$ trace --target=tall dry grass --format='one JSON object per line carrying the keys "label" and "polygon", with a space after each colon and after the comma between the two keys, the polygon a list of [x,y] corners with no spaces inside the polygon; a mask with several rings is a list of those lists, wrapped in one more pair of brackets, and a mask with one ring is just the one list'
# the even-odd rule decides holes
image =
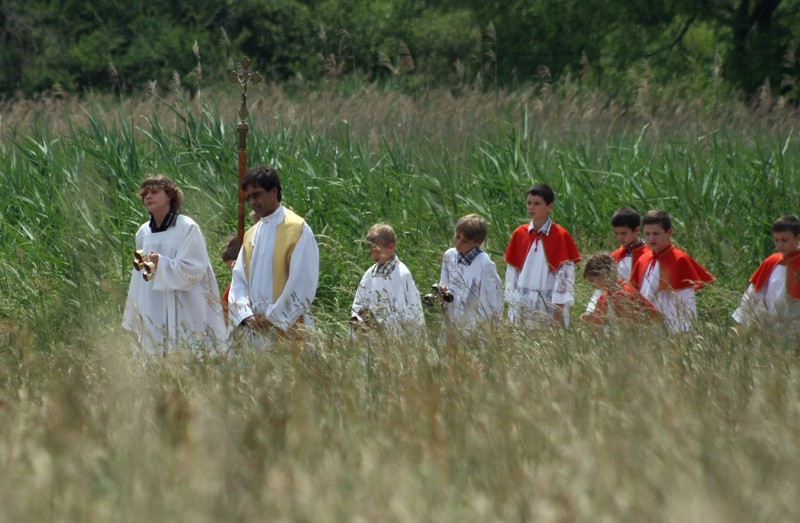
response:
{"label": "tall dry grass", "polygon": [[[768,224],[781,213],[797,211],[800,150],[791,108],[693,99],[637,78],[636,104],[622,105],[567,81],[516,92],[454,96],[445,90],[413,98],[366,85],[348,91],[338,84],[326,92],[257,87],[251,91],[250,163],[271,162],[284,175],[284,200],[308,219],[323,249],[316,311],[320,334],[309,350],[285,345],[224,358],[187,350],[162,359],[140,359],[119,327],[134,232],[146,218],[134,193],[141,176],[156,170],[178,179],[186,194],[186,211],[202,225],[221,284],[228,276],[214,254],[235,225],[235,93],[206,89],[200,102],[179,96],[118,101],[100,96],[75,99],[62,95],[2,108],[0,148],[0,254],[0,349],[0,520],[210,520],[529,520],[780,521],[797,519],[800,392],[797,336],[756,331],[736,338],[729,331],[729,315],[757,262],[771,251]],[[524,192],[532,181],[550,182],[559,193],[554,217],[573,232],[583,253],[614,247],[607,219],[620,204],[668,208],[675,218],[677,241],[718,276],[718,282],[699,297],[700,319],[696,336],[673,338],[657,328],[608,335],[576,326],[567,332],[525,332],[505,325],[492,337],[457,348],[436,345],[439,317],[429,312],[427,341],[372,339],[366,348],[350,346],[343,323],[359,277],[370,262],[360,240],[371,223],[389,220],[399,233],[399,253],[422,289],[437,279],[441,254],[450,244],[456,218],[477,211],[492,222],[487,250],[499,265],[509,231],[524,219]],[[579,281],[577,308],[585,304],[590,288]]]}

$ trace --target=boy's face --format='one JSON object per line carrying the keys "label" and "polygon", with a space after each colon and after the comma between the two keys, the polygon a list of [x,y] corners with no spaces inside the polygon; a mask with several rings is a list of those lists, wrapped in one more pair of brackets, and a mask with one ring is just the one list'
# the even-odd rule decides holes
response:
{"label": "boy's face", "polygon": [[646,224],[644,227],[644,231],[645,241],[649,248],[655,253],[659,252],[668,245],[672,234],[672,229],[666,232],[661,224]]}
{"label": "boy's face", "polygon": [[632,244],[638,240],[638,236],[640,229],[638,226],[634,230],[627,226],[616,226],[612,228],[617,239],[622,246],[626,246]]}
{"label": "boy's face", "polygon": [[277,196],[278,192],[278,188],[274,187],[269,191],[252,183],[244,189],[245,199],[249,204],[252,210],[260,217],[268,216],[277,210],[280,204]]}
{"label": "boy's face", "polygon": [[150,214],[157,215],[166,214],[170,208],[171,200],[162,187],[152,187],[142,190],[142,201],[146,209]]}
{"label": "boy's face", "polygon": [[370,243],[370,255],[373,260],[377,263],[381,264],[386,262],[391,259],[394,254],[395,248],[395,244],[391,243],[386,246],[381,245],[376,243]]}
{"label": "boy's face", "polygon": [[544,222],[554,207],[554,203],[547,204],[541,196],[528,194],[526,202],[528,214],[535,223],[540,224]]}
{"label": "boy's face", "polygon": [[464,255],[466,254],[475,248],[480,246],[482,244],[479,242],[473,241],[465,238],[463,234],[457,231],[454,237],[454,246],[460,255]]}
{"label": "boy's face", "polygon": [[595,289],[601,290],[605,290],[609,288],[611,283],[610,278],[606,275],[586,275],[585,278]]}
{"label": "boy's face", "polygon": [[800,241],[800,235],[795,235],[790,231],[783,231],[779,232],[772,232],[776,252],[785,256],[798,251],[798,244]]}

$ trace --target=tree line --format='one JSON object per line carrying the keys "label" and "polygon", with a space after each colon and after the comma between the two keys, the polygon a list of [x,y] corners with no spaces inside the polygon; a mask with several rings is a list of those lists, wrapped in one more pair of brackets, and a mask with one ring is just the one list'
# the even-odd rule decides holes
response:
{"label": "tree line", "polygon": [[683,82],[698,90],[723,88],[750,96],[764,85],[794,101],[800,98],[800,60],[795,50],[800,36],[800,0],[477,0],[383,0],[369,3],[358,0],[224,0],[125,2],[121,0],[0,0],[0,98],[29,96],[58,87],[72,93],[89,90],[131,93],[180,83],[187,90],[223,79],[226,71],[245,54],[269,81],[295,81],[307,83],[350,78],[389,82],[409,90],[443,85],[487,89],[537,82],[549,82],[569,74],[612,94],[630,74],[645,74],[659,82]]}

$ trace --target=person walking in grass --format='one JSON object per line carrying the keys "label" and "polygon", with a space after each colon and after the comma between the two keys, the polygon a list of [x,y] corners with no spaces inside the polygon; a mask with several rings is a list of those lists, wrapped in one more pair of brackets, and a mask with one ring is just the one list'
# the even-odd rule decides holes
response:
{"label": "person walking in grass", "polygon": [[750,278],[750,284],[742,297],[740,305],[734,312],[732,316],[737,323],[737,330],[747,327],[757,326],[775,328],[783,331],[800,329],[800,222],[793,214],[780,217],[774,222],[771,229],[776,252],[765,259]]}
{"label": "person walking in grass", "polygon": [[460,218],[456,224],[453,242],[454,246],[446,251],[443,256],[439,286],[441,296],[449,292],[453,299],[449,301],[442,300],[445,318],[445,329],[449,339],[462,338],[469,342],[477,334],[488,331],[501,320],[504,305],[503,298],[503,287],[495,265],[487,254],[481,248],[487,236],[489,224],[478,214],[470,214]]}
{"label": "person walking in grass", "polygon": [[350,323],[355,333],[371,329],[394,335],[420,335],[424,328],[424,317],[419,293],[409,270],[396,254],[396,236],[392,227],[384,223],[379,223],[372,226],[367,233],[366,238],[374,264],[364,274],[358,286],[351,309]]}
{"label": "person walking in grass", "polygon": [[314,327],[311,311],[319,279],[319,249],[312,231],[303,218],[282,205],[282,188],[278,173],[269,166],[257,166],[248,170],[242,181],[241,187],[251,208],[261,219],[245,233],[242,246],[234,266],[229,297],[229,317],[232,325],[242,326],[262,336],[269,342],[274,341],[276,335],[289,333],[296,334]]}
{"label": "person walking in grass", "polygon": [[600,294],[592,311],[584,312],[579,319],[590,324],[606,327],[620,326],[626,323],[630,325],[639,325],[645,321],[661,318],[661,314],[656,310],[652,303],[643,296],[626,279],[618,275],[618,260],[606,253],[595,253],[587,259],[583,274],[585,278]]}
{"label": "person walking in grass", "polygon": [[632,270],[631,283],[663,314],[669,330],[675,332],[687,332],[692,330],[696,314],[695,292],[716,279],[705,268],[683,251],[676,247],[670,240],[673,233],[671,218],[665,210],[650,210],[642,218],[645,239],[649,250],[640,256]]}
{"label": "person walking in grass", "polygon": [[136,251],[144,251],[150,263],[152,277],[146,281],[141,271],[132,271],[122,326],[135,334],[141,346],[149,353],[164,354],[180,346],[200,346],[214,348],[225,341],[227,334],[216,280],[207,251],[205,241],[199,226],[190,218],[180,213],[184,194],[174,181],[165,176],[152,176],[141,182],[138,194],[151,219],[141,226],[135,236]]}
{"label": "person walking in grass", "polygon": [[555,194],[552,188],[545,184],[536,184],[528,190],[526,201],[530,222],[515,229],[505,252],[507,266],[505,280],[505,298],[509,306],[508,317],[511,322],[524,323],[535,321],[554,322],[558,325],[569,326],[569,309],[574,302],[575,264],[580,261],[580,254],[570,233],[552,220],[549,216],[554,207]]}
{"label": "person walking in grass", "polygon": [[[618,248],[610,253],[617,265],[617,275],[625,280],[629,280],[632,268],[641,256],[648,249],[645,243],[639,236],[641,225],[641,217],[635,209],[627,206],[623,206],[616,210],[612,216],[611,223],[613,231],[620,244]],[[602,291],[597,288],[589,301],[585,312],[589,313],[593,311]]]}

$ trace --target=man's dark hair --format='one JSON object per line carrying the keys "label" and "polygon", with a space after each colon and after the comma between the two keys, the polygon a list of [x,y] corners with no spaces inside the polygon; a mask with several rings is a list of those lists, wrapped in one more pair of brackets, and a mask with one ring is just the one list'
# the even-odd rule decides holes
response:
{"label": "man's dark hair", "polygon": [[656,224],[661,225],[665,232],[672,230],[672,225],[670,215],[664,210],[657,209],[655,210],[651,210],[645,213],[642,217],[642,225],[654,225]]}
{"label": "man's dark hair", "polygon": [[241,182],[241,187],[244,191],[248,186],[253,185],[257,186],[269,191],[276,187],[278,188],[277,197],[279,203],[282,199],[281,190],[281,183],[277,171],[269,166],[254,166],[248,170]]}
{"label": "man's dark hair", "polygon": [[636,210],[628,206],[623,206],[616,210],[612,216],[611,221],[612,227],[627,227],[633,230],[641,226],[641,216]]}
{"label": "man's dark hair", "polygon": [[534,184],[527,192],[528,195],[539,196],[544,200],[546,204],[550,204],[554,202],[555,194],[553,190],[549,185],[543,184]]}
{"label": "man's dark hair", "polygon": [[800,235],[800,222],[797,217],[790,215],[785,215],[776,220],[771,227],[771,232],[783,232],[790,231],[795,236]]}

